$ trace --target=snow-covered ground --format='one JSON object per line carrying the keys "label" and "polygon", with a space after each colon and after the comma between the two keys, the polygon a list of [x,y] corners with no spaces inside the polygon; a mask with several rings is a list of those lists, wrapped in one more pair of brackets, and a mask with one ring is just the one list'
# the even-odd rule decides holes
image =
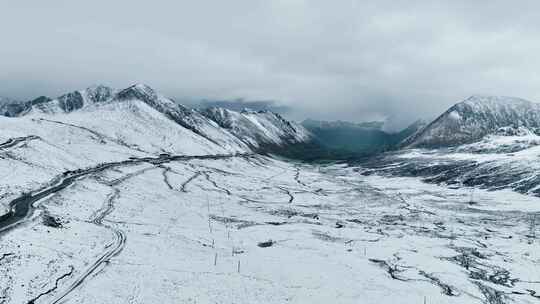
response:
{"label": "snow-covered ground", "polygon": [[524,134],[516,135],[488,135],[478,142],[448,148],[432,149],[408,149],[382,154],[363,163],[364,168],[358,169],[366,175],[373,174],[381,174],[393,176],[407,176],[420,178],[428,182],[458,186],[473,186],[491,190],[510,189],[520,193],[540,196],[540,145],[540,136],[528,132]]}
{"label": "snow-covered ground", "polygon": [[341,166],[308,166],[253,155],[249,157],[176,161],[159,164],[142,163],[117,167],[80,178],[70,186],[37,202],[30,219],[20,226],[3,234],[0,255],[0,299],[5,303],[236,303],[422,303],[478,303],[535,303],[540,289],[540,247],[534,236],[534,216],[540,208],[540,199],[505,191],[490,192],[477,190],[471,195],[470,189],[451,189],[423,183],[414,178],[363,177],[352,168]]}

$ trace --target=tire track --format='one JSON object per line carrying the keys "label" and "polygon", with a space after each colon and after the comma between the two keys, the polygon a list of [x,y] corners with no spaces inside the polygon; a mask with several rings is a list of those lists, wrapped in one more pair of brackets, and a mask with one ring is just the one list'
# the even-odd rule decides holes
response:
{"label": "tire track", "polygon": [[39,136],[31,135],[28,136],[11,138],[6,141],[2,143],[0,143],[0,150],[1,150],[13,147],[20,143],[25,142],[27,142],[33,140],[41,139]]}
{"label": "tire track", "polygon": [[225,193],[230,196],[231,194],[231,192],[227,189],[220,186],[212,179],[211,178],[208,171],[203,171],[202,173],[205,177],[207,181],[211,183],[215,188]]}
{"label": "tire track", "polygon": [[163,180],[167,187],[171,190],[175,189],[174,188],[171,184],[170,182],[167,173],[172,170],[171,169],[170,167],[162,166],[163,170],[162,171]]}
{"label": "tire track", "polygon": [[179,189],[183,192],[187,192],[186,187],[194,180],[199,177],[202,173],[199,171],[195,173],[183,183],[182,182],[181,189]]}
{"label": "tire track", "polygon": [[279,189],[283,192],[289,196],[288,204],[292,204],[295,198],[293,194],[292,195],[291,191],[283,187],[276,187]]}
{"label": "tire track", "polygon": [[112,258],[120,253],[124,247],[126,242],[126,238],[125,234],[121,230],[107,226],[113,230],[115,235],[115,239],[113,243],[106,248],[110,248],[104,253],[73,282],[67,289],[63,291],[55,297],[51,304],[55,304],[61,301],[78,287],[99,267],[105,263],[108,263],[110,260]]}
{"label": "tire track", "polygon": [[[13,219],[13,218],[2,216],[6,221],[0,221],[0,232],[6,231],[15,227],[27,218],[31,212],[33,203],[49,195],[60,191],[79,179],[91,174],[101,172],[107,169],[123,166],[138,164],[146,162],[153,164],[156,167],[143,169],[127,174],[120,178],[104,183],[113,188],[113,192],[107,199],[102,207],[92,214],[90,222],[94,224],[108,229],[113,233],[114,241],[105,247],[106,250],[70,284],[67,288],[56,295],[50,303],[56,304],[61,302],[82,284],[90,276],[94,274],[101,266],[105,265],[114,257],[121,253],[125,246],[127,238],[125,233],[111,224],[103,224],[105,218],[114,211],[115,205],[114,203],[120,195],[120,190],[114,187],[128,179],[141,174],[151,169],[162,167],[162,164],[174,161],[188,161],[194,159],[220,159],[236,157],[247,157],[243,155],[233,154],[235,155],[214,155],[192,156],[179,156],[161,155],[156,158],[132,158],[125,161],[102,164],[95,167],[84,170],[79,170],[64,172],[63,176],[67,178],[55,180],[54,186],[41,190],[34,194],[27,194],[15,200],[14,208],[21,205],[28,209],[18,209],[22,217]],[[57,289],[58,285],[52,290],[48,291],[46,295]],[[38,299],[33,299],[27,304],[32,304]],[[8,213],[10,215],[17,214],[16,210],[12,213]],[[2,224],[7,225],[2,228]],[[21,210],[26,212],[24,215]],[[203,173],[198,172],[199,175]]]}
{"label": "tire track", "polygon": [[295,167],[296,172],[295,173],[294,178],[297,183],[305,187],[306,186],[308,186],[300,180],[300,169],[299,167]]}
{"label": "tire track", "polygon": [[58,288],[59,282],[65,278],[70,276],[73,274],[74,268],[73,266],[70,266],[70,271],[57,278],[55,281],[55,286],[46,291],[39,294],[35,297],[27,302],[27,304],[33,304],[39,299],[43,296],[47,295],[54,291]]}
{"label": "tire track", "polygon": [[[90,222],[98,226],[103,227],[109,230],[113,233],[114,241],[105,247],[106,249],[97,260],[92,263],[87,269],[83,271],[73,283],[55,297],[51,304],[55,304],[61,301],[78,287],[101,266],[107,264],[110,260],[121,252],[125,246],[127,238],[125,232],[111,225],[105,224],[103,222],[106,217],[113,212],[115,206],[115,202],[120,196],[120,190],[114,187],[112,194],[108,197],[103,206],[92,214]],[[107,185],[116,185],[134,176],[142,174],[148,170],[138,170],[138,174],[133,173],[126,175],[128,177],[115,180],[118,183],[111,182]]]}
{"label": "tire track", "polygon": [[127,144],[127,143],[119,139],[111,137],[86,127],[54,120],[45,119],[43,118],[39,118],[38,121],[43,121],[67,126],[85,131],[93,135],[93,139],[97,140],[101,144],[106,144],[107,141],[112,142],[124,147],[141,152],[147,152],[134,145]]}

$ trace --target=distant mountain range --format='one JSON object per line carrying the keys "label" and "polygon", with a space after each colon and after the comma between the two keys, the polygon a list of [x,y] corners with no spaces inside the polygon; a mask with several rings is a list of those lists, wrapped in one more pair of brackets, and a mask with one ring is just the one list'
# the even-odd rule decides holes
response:
{"label": "distant mountain range", "polygon": [[[19,101],[0,97],[0,114],[7,117],[26,117],[63,115],[76,112],[96,122],[103,118],[99,116],[114,111],[120,111],[118,115],[126,119],[131,119],[118,104],[127,103],[131,112],[143,113],[141,106],[150,108],[177,125],[210,143],[225,149],[276,152],[278,151],[286,156],[308,160],[329,159],[348,159],[367,156],[396,149],[452,147],[478,142],[487,136],[495,134],[540,133],[540,104],[513,97],[489,96],[472,96],[465,100],[454,105],[430,123],[419,120],[403,130],[393,133],[382,130],[385,122],[377,121],[358,123],[343,121],[324,121],[308,119],[299,124],[286,119],[279,114],[267,110],[257,111],[244,110],[236,111],[221,107],[209,107],[201,109],[188,108],[158,93],[148,86],[138,84],[122,90],[100,85],[67,93],[56,98],[41,96],[29,101]],[[119,134],[127,130],[113,130]]]}

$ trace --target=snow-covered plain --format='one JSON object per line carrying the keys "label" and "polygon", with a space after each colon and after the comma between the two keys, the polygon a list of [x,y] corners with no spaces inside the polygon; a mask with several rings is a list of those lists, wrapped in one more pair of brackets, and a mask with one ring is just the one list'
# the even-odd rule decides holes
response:
{"label": "snow-covered plain", "polygon": [[[82,178],[69,187],[38,202],[35,211],[25,224],[2,235],[0,293],[3,303],[225,303],[395,303],[483,303],[535,303],[540,284],[539,279],[540,246],[531,234],[532,220],[540,208],[540,200],[508,191],[490,192],[478,190],[474,194],[474,204],[470,202],[470,191],[425,184],[413,178],[363,177],[350,168],[341,166],[313,167],[254,155],[249,157],[233,157],[217,160],[176,161],[159,165],[141,164],[116,168]],[[45,217],[52,217],[62,224],[60,228],[45,224]]]}

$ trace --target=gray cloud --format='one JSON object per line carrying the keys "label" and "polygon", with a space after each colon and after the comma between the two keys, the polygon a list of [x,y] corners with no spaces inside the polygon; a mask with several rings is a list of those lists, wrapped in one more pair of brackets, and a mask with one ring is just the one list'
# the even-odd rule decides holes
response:
{"label": "gray cloud", "polygon": [[0,38],[0,95],[26,99],[43,94],[54,96],[93,84],[102,83],[121,88],[136,82],[147,83],[167,95],[184,98],[273,100],[294,109],[293,118],[343,119],[355,121],[392,118],[399,126],[420,117],[436,115],[450,105],[472,94],[512,95],[539,101],[540,35],[540,2],[527,0],[516,3],[505,1],[315,1],[287,0],[265,1],[250,0],[226,1],[36,1],[0,1]]}

